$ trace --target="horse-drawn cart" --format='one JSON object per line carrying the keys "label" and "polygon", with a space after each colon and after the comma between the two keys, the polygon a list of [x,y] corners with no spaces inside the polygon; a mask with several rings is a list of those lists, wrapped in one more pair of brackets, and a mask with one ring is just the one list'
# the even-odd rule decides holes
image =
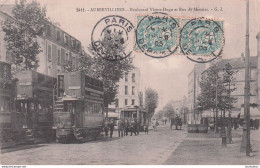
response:
{"label": "horse-drawn cart", "polygon": [[171,118],[171,121],[170,126],[172,130],[172,126],[175,125],[175,130],[176,130],[180,129],[181,131],[182,123],[181,118],[178,116],[173,117],[175,118]]}

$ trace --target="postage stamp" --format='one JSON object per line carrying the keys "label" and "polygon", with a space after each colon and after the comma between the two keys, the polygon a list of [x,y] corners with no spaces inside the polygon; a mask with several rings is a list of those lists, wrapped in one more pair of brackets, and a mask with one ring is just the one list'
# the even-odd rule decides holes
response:
{"label": "postage stamp", "polygon": [[179,29],[180,31],[179,23],[179,19],[171,17],[164,13],[156,12],[158,13],[153,13],[152,15],[146,16],[137,16],[138,24],[136,31],[136,45],[135,49],[138,51],[142,50],[141,51],[146,55],[155,58],[163,58],[169,56],[177,51],[179,38]]}
{"label": "postage stamp", "polygon": [[132,51],[132,46],[131,48],[129,44],[130,38],[128,37],[134,37],[134,27],[132,23],[124,17],[116,15],[111,15],[103,18],[97,22],[93,29],[91,36],[91,43],[93,48],[97,53],[100,56],[105,59],[110,61],[114,61],[121,60],[131,55]]}
{"label": "postage stamp", "polygon": [[209,19],[201,18],[198,18],[194,19],[181,19],[181,25],[183,25],[181,30],[180,33],[180,45],[181,53],[185,55],[191,60],[199,63],[203,63],[211,61],[220,56],[223,50],[224,42],[223,21],[216,21]]}

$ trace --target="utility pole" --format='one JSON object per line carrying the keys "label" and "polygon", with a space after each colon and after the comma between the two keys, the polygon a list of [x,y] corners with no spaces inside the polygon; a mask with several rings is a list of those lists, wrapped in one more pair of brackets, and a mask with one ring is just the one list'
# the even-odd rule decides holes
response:
{"label": "utility pole", "polygon": [[249,40],[249,0],[247,0],[246,17],[246,35],[245,54],[245,79],[244,98],[244,115],[243,132],[243,136],[241,146],[240,152],[246,152],[246,156],[250,156],[251,149],[250,140],[250,70],[249,65],[250,61]]}
{"label": "utility pole", "polygon": [[194,102],[193,107],[193,122],[194,120],[196,125],[196,70],[194,67],[194,97],[193,102],[194,100],[193,104]]}
{"label": "utility pole", "polygon": [[216,105],[215,109],[216,107],[216,114],[214,115],[216,115],[215,119],[216,117],[215,124],[215,132],[218,133],[219,132],[218,127],[218,72],[216,72],[216,96],[215,101]]}

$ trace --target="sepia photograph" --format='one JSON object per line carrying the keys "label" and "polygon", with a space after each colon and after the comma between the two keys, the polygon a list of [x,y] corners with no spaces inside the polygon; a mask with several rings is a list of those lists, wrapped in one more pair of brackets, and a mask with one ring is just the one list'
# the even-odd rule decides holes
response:
{"label": "sepia photograph", "polygon": [[97,165],[132,165],[136,166],[153,165],[187,166],[191,167],[203,165],[214,166],[240,166],[248,168],[257,168],[260,164],[260,131],[259,127],[260,115],[260,0],[90,0],[0,0],[0,164],[2,168],[20,168],[45,166],[50,167],[66,166],[81,167]]}

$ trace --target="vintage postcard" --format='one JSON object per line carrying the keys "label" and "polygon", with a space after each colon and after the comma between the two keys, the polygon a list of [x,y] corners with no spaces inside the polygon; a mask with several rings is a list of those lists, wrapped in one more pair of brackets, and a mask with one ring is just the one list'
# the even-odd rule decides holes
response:
{"label": "vintage postcard", "polygon": [[0,150],[0,164],[4,167],[30,167],[34,165],[238,165],[253,167],[260,165],[260,132],[259,128],[260,112],[260,0],[92,0],[0,0]]}

